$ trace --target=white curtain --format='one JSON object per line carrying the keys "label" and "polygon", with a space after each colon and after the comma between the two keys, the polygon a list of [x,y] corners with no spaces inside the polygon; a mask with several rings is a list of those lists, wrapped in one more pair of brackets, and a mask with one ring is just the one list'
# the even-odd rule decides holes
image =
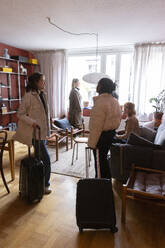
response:
{"label": "white curtain", "polygon": [[135,104],[137,112],[140,115],[146,115],[152,112],[153,112],[152,104],[149,101],[150,98],[155,97],[159,94],[161,90],[165,89],[165,44],[160,43],[158,44],[147,44],[137,45],[135,46],[134,61],[134,68],[132,84],[132,90],[131,99]]}
{"label": "white curtain", "polygon": [[59,50],[55,51],[51,51],[35,52],[35,55],[38,60],[40,65],[41,71],[45,76],[46,80],[46,89],[48,96],[48,101],[50,108],[50,113],[51,117],[60,117],[65,114],[66,114],[66,55],[64,50]]}

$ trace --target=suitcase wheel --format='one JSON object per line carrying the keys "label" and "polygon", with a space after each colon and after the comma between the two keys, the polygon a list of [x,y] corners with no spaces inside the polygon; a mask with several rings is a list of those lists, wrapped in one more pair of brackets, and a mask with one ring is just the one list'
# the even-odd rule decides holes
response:
{"label": "suitcase wheel", "polygon": [[82,233],[83,232],[83,228],[81,227],[79,227],[79,232]]}
{"label": "suitcase wheel", "polygon": [[111,228],[111,232],[114,233],[118,231],[118,228],[115,226]]}

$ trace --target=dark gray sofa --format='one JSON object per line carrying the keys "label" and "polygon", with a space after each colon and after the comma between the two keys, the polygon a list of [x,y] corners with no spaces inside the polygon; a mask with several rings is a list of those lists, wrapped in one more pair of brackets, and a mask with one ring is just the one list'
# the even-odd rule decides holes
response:
{"label": "dark gray sofa", "polygon": [[112,178],[114,178],[123,182],[126,182],[129,176],[132,163],[145,168],[151,168],[165,171],[165,120],[158,128],[157,132],[151,129],[145,127],[141,127],[140,136],[132,135],[128,140],[128,144],[112,144],[111,149],[111,154],[110,165]]}

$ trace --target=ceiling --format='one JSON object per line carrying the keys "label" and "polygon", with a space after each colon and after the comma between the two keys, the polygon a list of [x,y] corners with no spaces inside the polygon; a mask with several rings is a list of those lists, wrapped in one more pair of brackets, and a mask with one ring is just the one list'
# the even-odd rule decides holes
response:
{"label": "ceiling", "polygon": [[94,32],[99,34],[99,47],[107,47],[145,42],[158,41],[165,41],[165,0],[80,0],[0,0],[0,42],[20,48],[31,50],[41,50],[87,48],[96,47],[96,41],[95,36],[73,36],[63,32],[48,23],[46,17],[50,17],[52,22],[54,22],[59,26],[66,30],[77,33],[84,32]]}

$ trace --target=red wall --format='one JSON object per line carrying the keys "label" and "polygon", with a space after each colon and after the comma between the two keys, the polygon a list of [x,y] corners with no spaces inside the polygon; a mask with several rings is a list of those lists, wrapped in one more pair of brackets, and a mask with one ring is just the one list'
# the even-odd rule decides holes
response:
{"label": "red wall", "polygon": [[[30,58],[34,58],[34,56],[31,52],[14,47],[1,43],[0,44],[0,56],[4,57],[3,56],[4,52],[4,48],[8,48],[8,54],[11,56],[22,56]],[[0,125],[6,126],[9,122],[17,122],[17,119],[16,114],[11,114],[13,115],[0,115]],[[11,75],[12,81],[12,95],[14,98],[18,98],[18,91],[17,76],[15,75]],[[23,95],[25,91],[25,76],[20,76],[21,82],[21,94],[23,97]],[[27,68],[27,71],[28,75],[32,73],[34,71],[34,67],[32,65],[24,64],[22,65]],[[3,97],[8,97],[8,89],[4,88],[0,88],[1,92],[0,92]],[[17,72],[17,63],[13,62],[9,62],[9,66],[13,68],[13,72]],[[0,82],[5,83],[7,79],[7,75],[5,74],[0,74]],[[18,109],[19,105],[19,102],[17,101],[13,102],[12,103],[12,110],[14,110]],[[1,59],[0,60],[0,66],[4,66],[5,65],[5,61]],[[5,104],[9,109],[8,105],[9,103],[5,101]]]}
{"label": "red wall", "polygon": [[34,56],[31,52],[27,51],[14,47],[1,43],[0,44],[0,56],[3,56],[4,52],[4,48],[8,48],[8,52],[10,56],[18,55],[27,57],[32,58],[34,58]]}

